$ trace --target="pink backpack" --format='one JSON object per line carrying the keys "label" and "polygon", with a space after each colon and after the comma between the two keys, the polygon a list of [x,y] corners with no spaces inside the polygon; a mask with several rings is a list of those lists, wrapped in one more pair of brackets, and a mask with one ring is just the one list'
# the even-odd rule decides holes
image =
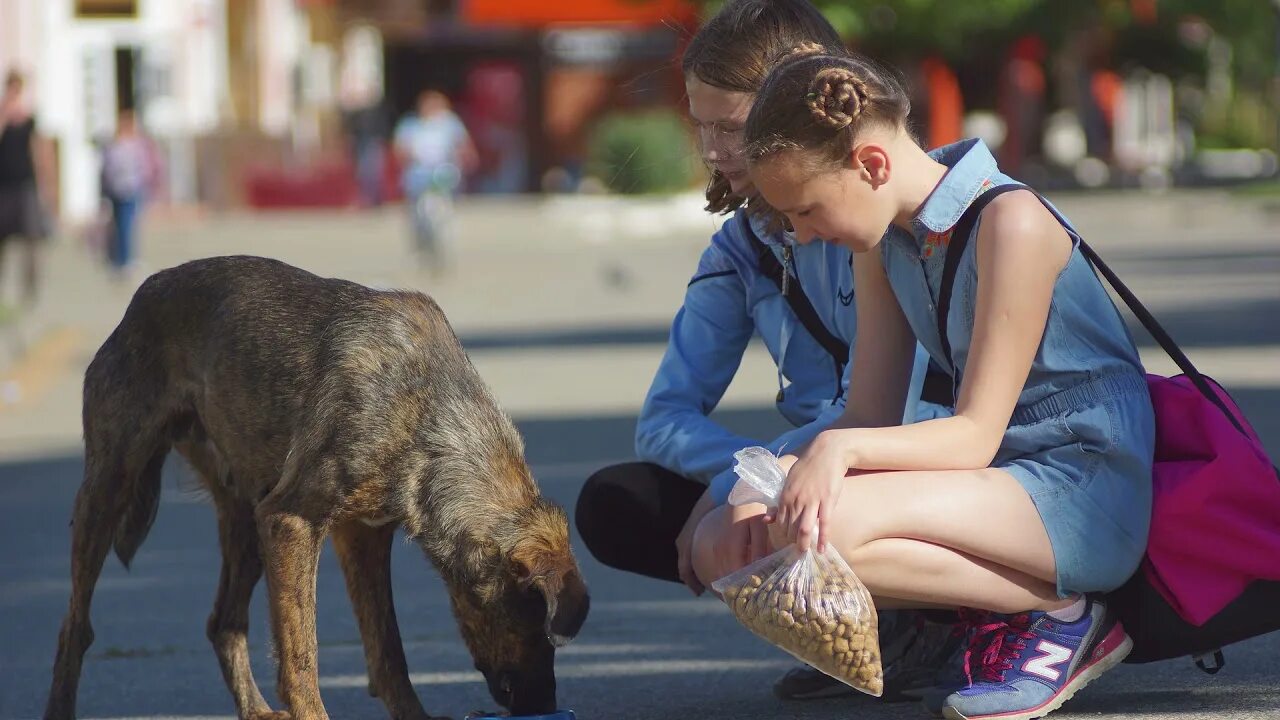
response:
{"label": "pink backpack", "polygon": [[1211,669],[1197,656],[1197,665],[1213,673],[1224,664],[1220,647],[1280,628],[1280,473],[1272,463],[1255,432],[1233,400],[1215,381],[1201,374],[1148,311],[1091,248],[1082,242],[1080,249],[1119,294],[1148,331],[1185,373],[1175,377],[1147,375],[1156,422],[1152,517],[1147,551],[1139,571],[1109,598],[1135,646],[1126,662],[1139,663],[1186,655],[1198,656],[1213,653],[1216,661]]}
{"label": "pink backpack", "polygon": [[[1145,307],[1083,240],[1079,250],[1107,280],[1149,332],[1185,374],[1174,377],[1146,375],[1155,414],[1156,434],[1153,474],[1153,504],[1148,547],[1138,572],[1107,598],[1135,645],[1125,662],[1141,663],[1192,654],[1205,672],[1215,673],[1224,663],[1220,649],[1228,644],[1280,629],[1280,472],[1269,460],[1258,437],[1229,395],[1215,382],[1200,373]],[[948,248],[938,311],[939,332],[949,357],[945,328],[946,309],[963,242],[953,241]],[[988,190],[972,203],[978,212],[998,194],[1028,189],[1052,210],[1048,202],[1033,189],[1011,183]],[[1200,656],[1213,653],[1216,665],[1208,668]],[[968,233],[957,229],[955,238],[968,237]]]}

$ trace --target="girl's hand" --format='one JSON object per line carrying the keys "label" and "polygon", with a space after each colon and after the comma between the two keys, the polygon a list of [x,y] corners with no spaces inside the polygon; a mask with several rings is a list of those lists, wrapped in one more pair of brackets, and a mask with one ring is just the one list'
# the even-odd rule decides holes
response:
{"label": "girl's hand", "polygon": [[823,432],[789,466],[786,485],[782,494],[776,516],[770,519],[781,526],[787,538],[802,551],[808,550],[816,539],[817,551],[825,551],[827,541],[826,520],[838,501],[849,468],[844,458],[844,454],[831,434]]}
{"label": "girl's hand", "polygon": [[[763,518],[767,526],[771,546],[775,551],[790,544],[784,528],[776,522],[776,510],[772,513],[767,513]],[[788,474],[798,459],[797,455],[787,454],[778,457],[778,463],[783,472],[784,476]]]}

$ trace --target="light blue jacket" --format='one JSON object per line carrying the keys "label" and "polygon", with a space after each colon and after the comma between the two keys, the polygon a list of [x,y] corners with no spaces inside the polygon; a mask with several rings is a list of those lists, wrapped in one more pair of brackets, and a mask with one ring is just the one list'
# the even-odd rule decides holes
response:
{"label": "light blue jacket", "polygon": [[[754,246],[741,231],[738,210],[712,238],[687,289],[684,301],[673,322],[668,347],[652,384],[637,423],[636,452],[639,458],[709,485],[718,505],[725,501],[735,481],[732,454],[745,446],[762,445],[777,453],[784,448],[796,449],[808,442],[844,413],[852,357],[840,374],[833,358],[800,322],[774,282],[760,271]],[[856,321],[850,250],[822,242],[798,245],[786,234],[767,235],[759,222],[752,223],[758,235],[785,264],[784,246],[792,246],[791,270],[828,330],[852,348]],[[709,418],[739,368],[744,351],[753,335],[759,335],[779,370],[780,399],[776,408],[795,428],[767,443],[735,434]],[[918,401],[929,357],[918,346],[905,418],[935,417],[940,409]]]}

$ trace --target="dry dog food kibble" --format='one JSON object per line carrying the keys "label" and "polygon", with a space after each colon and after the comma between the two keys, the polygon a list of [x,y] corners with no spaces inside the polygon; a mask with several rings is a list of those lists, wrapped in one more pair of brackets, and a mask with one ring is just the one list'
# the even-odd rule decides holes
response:
{"label": "dry dog food kibble", "polygon": [[[794,549],[779,552],[745,569],[742,582],[727,584],[723,592],[724,599],[740,622],[753,632],[823,672],[871,695],[878,696],[883,693],[883,674],[879,653],[877,617],[869,594],[839,557],[834,561],[826,554],[809,553],[807,558]],[[796,567],[811,564],[808,572],[797,572]]]}
{"label": "dry dog food kibble", "polygon": [[[823,672],[877,698],[883,691],[883,676],[879,651],[877,614],[869,592],[839,554],[829,546],[821,554],[812,550],[802,552],[792,544],[712,583],[712,588],[721,595],[739,621],[754,633]],[[729,504],[736,506],[762,502],[768,509],[776,509],[787,478],[775,455],[765,447],[749,447],[734,453],[734,471],[739,477],[729,496]],[[771,526],[771,541],[776,548],[781,542]]]}

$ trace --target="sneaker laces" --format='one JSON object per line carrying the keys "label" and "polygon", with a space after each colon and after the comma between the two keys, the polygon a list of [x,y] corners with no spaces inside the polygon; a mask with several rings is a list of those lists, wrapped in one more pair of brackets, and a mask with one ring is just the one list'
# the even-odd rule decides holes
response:
{"label": "sneaker laces", "polygon": [[1006,671],[1013,668],[1013,659],[1026,648],[1026,641],[1036,638],[1030,630],[1031,620],[1029,614],[1023,613],[1008,618],[992,614],[987,615],[985,624],[975,624],[969,646],[965,653],[964,663],[966,678],[971,687],[974,682],[972,661],[974,655],[980,653],[979,680],[983,682],[1002,682]]}
{"label": "sneaker laces", "polygon": [[983,625],[994,615],[987,611],[973,609],[971,608],[961,608],[957,610],[958,622],[954,624],[952,632],[953,636],[961,638],[965,638],[973,628]]}
{"label": "sneaker laces", "polygon": [[958,620],[952,626],[949,639],[957,643],[948,662],[959,664],[968,684],[972,684],[969,670],[970,650],[969,646],[972,644],[975,631],[979,628],[986,626],[995,615],[988,611],[962,607],[957,609]]}

